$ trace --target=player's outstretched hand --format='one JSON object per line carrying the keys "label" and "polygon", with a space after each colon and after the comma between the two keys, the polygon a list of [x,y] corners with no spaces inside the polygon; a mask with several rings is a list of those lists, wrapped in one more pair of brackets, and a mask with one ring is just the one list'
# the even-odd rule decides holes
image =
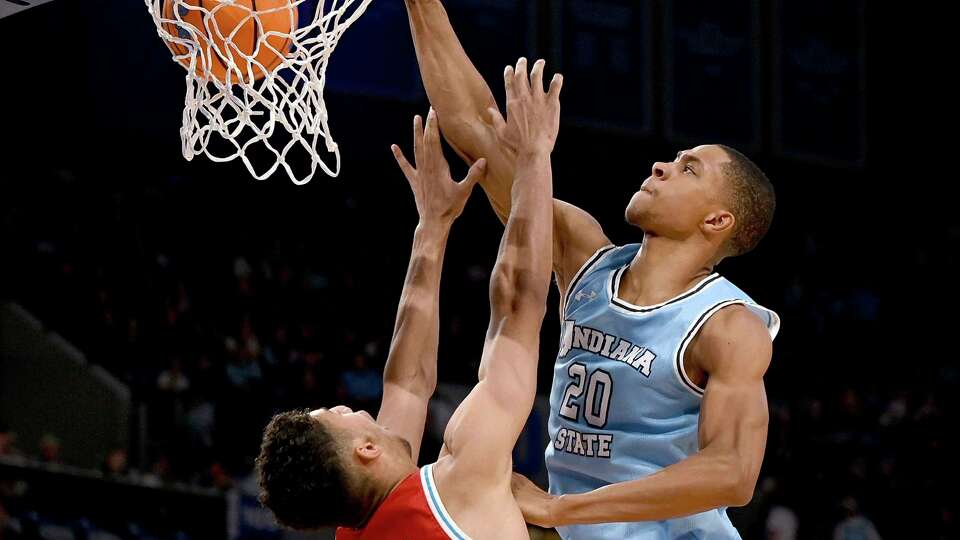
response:
{"label": "player's outstretched hand", "polygon": [[531,524],[547,528],[555,527],[553,515],[556,497],[544,491],[526,477],[514,472],[511,479],[511,489],[525,520]]}
{"label": "player's outstretched hand", "polygon": [[425,126],[419,114],[414,119],[414,156],[415,164],[411,165],[397,145],[392,145],[391,149],[415,196],[416,206],[422,222],[451,224],[461,213],[474,187],[483,175],[486,163],[484,159],[477,160],[469,170],[465,179],[459,183],[452,180],[448,164],[444,158],[441,146],[436,112],[431,107]]}
{"label": "player's outstretched hand", "polygon": [[563,82],[562,74],[554,74],[548,90],[544,91],[543,78],[545,61],[541,59],[535,62],[528,76],[526,58],[519,58],[516,67],[507,66],[504,71],[504,81],[507,99],[507,117],[505,121],[496,109],[487,112],[501,141],[515,148],[517,152],[552,152],[559,129],[560,102],[559,97]]}

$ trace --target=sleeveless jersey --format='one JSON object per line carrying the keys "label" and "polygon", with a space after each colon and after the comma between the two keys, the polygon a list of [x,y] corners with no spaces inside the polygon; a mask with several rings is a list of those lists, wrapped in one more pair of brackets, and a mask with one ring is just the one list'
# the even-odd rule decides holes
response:
{"label": "sleeveless jersey", "polygon": [[376,540],[387,539],[410,540],[469,540],[468,536],[459,529],[441,502],[434,479],[431,464],[423,467],[417,472],[412,473],[403,480],[380,505],[364,528],[356,529],[341,527],[336,530],[336,540]]}
{"label": "sleeveless jersey", "polygon": [[[601,248],[574,276],[563,301],[561,342],[550,397],[549,442],[545,454],[551,494],[583,493],[606,485],[645,477],[698,452],[698,421],[703,390],[687,377],[682,367],[685,349],[709,317],[732,303],[745,305],[763,321],[774,338],[779,328],[779,316],[754,302],[743,291],[715,273],[674,299],[652,306],[636,306],[616,298],[621,277],[642,246],[634,245]],[[564,539],[740,539],[723,508],[686,517],[656,522],[617,523],[558,527]]]}

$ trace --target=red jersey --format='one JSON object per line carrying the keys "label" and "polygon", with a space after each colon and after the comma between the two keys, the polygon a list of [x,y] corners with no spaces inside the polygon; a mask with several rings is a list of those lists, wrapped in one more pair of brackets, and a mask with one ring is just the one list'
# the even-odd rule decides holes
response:
{"label": "red jersey", "polygon": [[336,540],[379,540],[386,539],[409,540],[469,540],[468,536],[459,529],[442,504],[434,481],[431,463],[403,479],[381,504],[363,529],[356,529],[340,527],[336,532]]}

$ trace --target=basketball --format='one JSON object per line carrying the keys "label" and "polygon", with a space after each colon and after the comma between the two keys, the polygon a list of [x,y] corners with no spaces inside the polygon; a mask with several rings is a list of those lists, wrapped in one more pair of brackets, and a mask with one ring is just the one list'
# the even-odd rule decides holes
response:
{"label": "basketball", "polygon": [[[251,82],[262,79],[282,62],[292,43],[291,33],[298,28],[298,9],[288,0],[165,0],[163,18],[168,21],[162,25],[171,35],[184,40],[196,42],[200,49],[197,71],[201,77],[206,77],[205,66],[209,66],[213,77],[226,84],[228,72],[232,70],[229,80]],[[178,57],[190,53],[188,46],[165,39],[169,49]],[[190,56],[177,59],[181,64],[189,68]]]}

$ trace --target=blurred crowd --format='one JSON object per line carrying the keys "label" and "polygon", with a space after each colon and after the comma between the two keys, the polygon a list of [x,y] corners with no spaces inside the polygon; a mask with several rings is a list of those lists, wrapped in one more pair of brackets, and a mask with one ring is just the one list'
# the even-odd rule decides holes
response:
{"label": "blurred crowd", "polygon": [[[148,405],[146,450],[120,448],[104,458],[103,471],[111,475],[148,475],[160,482],[182,482],[225,490],[249,473],[265,422],[278,410],[345,403],[374,413],[382,388],[380,379],[409,245],[401,232],[382,243],[339,241],[320,235],[308,244],[274,242],[283,232],[268,229],[239,241],[216,245],[189,209],[171,220],[163,234],[150,233],[150,214],[122,209],[142,205],[168,212],[170,202],[194,194],[171,178],[149,203],[124,201],[119,187],[112,203],[91,203],[83,212],[103,212],[97,219],[80,218],[76,210],[62,209],[66,225],[53,229],[34,225],[29,207],[8,209],[4,222],[18,237],[5,247],[17,254],[17,289],[11,296],[129,386],[136,402]],[[849,286],[830,280],[823,238],[807,233],[797,257],[803,261],[764,283],[768,304],[782,314],[785,331],[776,343],[774,361],[767,378],[771,420],[765,462],[753,503],[730,513],[747,538],[792,539],[959,538],[956,499],[945,496],[957,476],[948,460],[957,453],[946,411],[955,410],[960,370],[950,362],[936,362],[905,375],[890,372],[881,355],[911,354],[881,337],[879,292],[868,285]],[[442,358],[441,381],[468,383],[474,375],[486,320],[486,264],[491,257],[461,251],[445,269],[444,293],[456,300],[443,302],[441,332]],[[39,448],[17,448],[14,434],[0,430],[0,455],[20,452],[55,461],[55,433]],[[346,196],[325,202],[326,219],[349,221],[359,202]],[[72,172],[58,171],[52,181],[67,190],[74,180]],[[544,355],[553,355],[554,339],[547,336]],[[554,329],[547,320],[545,337]]]}

